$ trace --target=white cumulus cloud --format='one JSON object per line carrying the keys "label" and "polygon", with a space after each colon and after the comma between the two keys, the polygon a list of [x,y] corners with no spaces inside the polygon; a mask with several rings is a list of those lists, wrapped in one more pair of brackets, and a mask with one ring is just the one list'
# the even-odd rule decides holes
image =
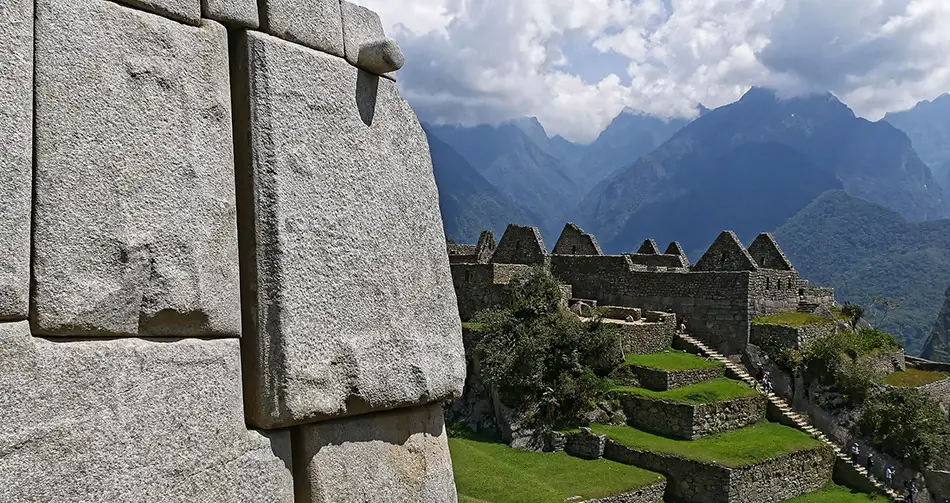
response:
{"label": "white cumulus cloud", "polygon": [[950,0],[357,0],[380,14],[387,32],[400,43],[408,59],[399,75],[401,91],[425,121],[465,124],[493,123],[524,116],[537,116],[548,131],[576,141],[590,141],[626,106],[661,116],[692,116],[699,103],[713,108],[735,100],[752,85],[767,85],[788,93],[830,89],[859,114],[875,120],[888,111],[908,108],[918,101],[950,91],[950,34]]}

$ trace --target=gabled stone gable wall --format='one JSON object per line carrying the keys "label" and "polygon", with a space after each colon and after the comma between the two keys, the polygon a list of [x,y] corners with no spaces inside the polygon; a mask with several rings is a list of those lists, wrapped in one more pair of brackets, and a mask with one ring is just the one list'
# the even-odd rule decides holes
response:
{"label": "gabled stone gable wall", "polygon": [[574,224],[570,223],[566,225],[554,247],[552,253],[556,254],[575,255],[603,255],[601,248],[595,237],[591,234],[585,233],[578,227]]}
{"label": "gabled stone gable wall", "polygon": [[700,259],[692,268],[696,271],[750,271],[755,270],[759,267],[752,258],[748,251],[744,248],[735,233],[731,231],[724,231],[717,238]]}
{"label": "gabled stone gable wall", "polygon": [[456,502],[440,401],[459,396],[465,372],[460,326],[427,143],[421,125],[392,82],[403,56],[372,11],[337,0],[0,0],[0,222],[0,425],[0,501],[324,502],[389,501]]}
{"label": "gabled stone gable wall", "polygon": [[541,265],[547,264],[547,252],[540,232],[537,228],[511,224],[506,230],[493,253],[491,263],[508,264]]}

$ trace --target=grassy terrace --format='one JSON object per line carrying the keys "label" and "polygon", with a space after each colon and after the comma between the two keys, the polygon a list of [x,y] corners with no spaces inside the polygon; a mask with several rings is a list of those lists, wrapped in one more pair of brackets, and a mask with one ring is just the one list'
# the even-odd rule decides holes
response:
{"label": "grassy terrace", "polygon": [[783,503],[883,503],[890,500],[878,495],[872,495],[865,493],[855,492],[845,487],[835,485],[831,485],[822,490],[784,501]]}
{"label": "grassy terrace", "polygon": [[661,353],[647,354],[643,355],[635,354],[628,355],[625,362],[630,365],[668,371],[703,369],[725,366],[720,362],[706,359],[689,353],[677,351],[666,351]]}
{"label": "grassy terrace", "polygon": [[636,449],[681,456],[685,458],[732,467],[741,467],[789,453],[821,446],[821,442],[798,430],[775,423],[762,422],[748,427],[705,437],[695,440],[675,440],[647,433],[628,426],[593,425],[592,430],[599,434],[605,434],[618,443]]}
{"label": "grassy terrace", "polygon": [[579,496],[583,499],[599,498],[623,493],[663,480],[661,475],[638,468],[606,460],[589,461],[569,456],[563,453],[546,453],[522,451],[510,448],[505,444],[482,440],[462,438],[449,438],[449,444],[460,503],[543,503],[562,502],[573,496]]}
{"label": "grassy terrace", "polygon": [[949,374],[944,372],[928,371],[910,368],[905,372],[894,372],[890,374],[883,380],[884,384],[902,387],[915,387],[924,385],[938,381],[947,378]]}
{"label": "grassy terrace", "polygon": [[835,323],[834,320],[810,313],[793,312],[789,312],[757,317],[752,320],[752,324],[765,324],[782,325],[797,328],[808,326],[823,325],[831,325]]}
{"label": "grassy terrace", "polygon": [[471,329],[472,330],[476,330],[476,331],[484,327],[483,323],[468,322],[464,322],[461,324],[463,328]]}
{"label": "grassy terrace", "polygon": [[743,382],[721,377],[695,384],[666,391],[653,391],[642,388],[636,388],[627,386],[615,387],[612,391],[616,393],[633,394],[661,400],[691,404],[700,404],[720,402],[738,398],[756,395],[758,392]]}

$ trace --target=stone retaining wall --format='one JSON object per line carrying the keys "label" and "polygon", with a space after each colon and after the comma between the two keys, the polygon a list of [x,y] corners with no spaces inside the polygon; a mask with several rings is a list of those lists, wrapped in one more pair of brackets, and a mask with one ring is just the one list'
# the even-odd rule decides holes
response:
{"label": "stone retaining wall", "polygon": [[729,503],[763,503],[781,501],[821,489],[831,480],[835,457],[829,446],[823,446],[815,449],[800,451],[745,467],[732,469],[730,474]]}
{"label": "stone retaining wall", "polygon": [[613,496],[583,501],[578,503],[659,503],[662,499],[666,490],[667,482],[664,480],[655,484],[642,488],[636,490]]}
{"label": "stone retaining wall", "polygon": [[440,401],[458,397],[466,374],[460,324],[426,134],[394,82],[404,57],[374,12],[342,0],[0,0],[0,309],[0,501],[332,502],[393,501],[455,502],[456,496]]}
{"label": "stone retaining wall", "polygon": [[592,433],[590,429],[585,427],[578,433],[566,435],[566,442],[564,446],[564,450],[567,454],[584,459],[593,460],[602,458],[606,439],[606,435],[599,435]]}
{"label": "stone retaining wall", "polygon": [[665,391],[702,382],[711,379],[724,376],[725,366],[719,366],[703,369],[669,370],[662,370],[639,366],[634,366],[633,370],[637,378],[638,386],[655,391]]}
{"label": "stone retaining wall", "polygon": [[603,454],[606,459],[636,466],[661,473],[667,477],[666,499],[680,499],[694,503],[770,503],[795,497],[821,488],[830,481],[834,457],[829,447],[824,446],[814,449],[791,453],[745,467],[731,468],[716,464],[699,462],[672,455],[660,454],[629,448],[608,438]]}
{"label": "stone retaining wall", "polygon": [[621,340],[625,354],[650,354],[664,351],[670,347],[676,334],[676,319],[673,314],[647,311],[641,321],[618,324],[621,328]]}
{"label": "stone retaining wall", "polygon": [[629,424],[639,429],[667,437],[692,440],[711,434],[738,429],[755,423],[765,418],[767,400],[763,394],[710,404],[687,404],[660,400],[629,394],[619,397]]}
{"label": "stone retaining wall", "polygon": [[774,324],[763,324],[753,323],[750,329],[750,336],[749,343],[756,345],[774,355],[778,354],[784,349],[800,349],[804,347],[805,341],[814,338],[832,334],[836,332],[836,325],[832,323],[825,325],[811,325],[803,327],[792,327]]}

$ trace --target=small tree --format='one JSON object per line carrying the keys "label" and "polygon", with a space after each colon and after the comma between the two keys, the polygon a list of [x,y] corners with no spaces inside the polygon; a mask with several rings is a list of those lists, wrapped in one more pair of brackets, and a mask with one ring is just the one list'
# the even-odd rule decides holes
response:
{"label": "small tree", "polygon": [[841,313],[846,319],[852,330],[856,330],[859,322],[864,314],[864,308],[856,303],[846,302],[841,309]]}
{"label": "small tree", "polygon": [[877,327],[884,322],[891,311],[900,309],[904,300],[903,298],[891,298],[883,296],[865,296],[871,301],[867,310],[869,312],[880,311],[880,316],[875,318],[874,323]]}
{"label": "small tree", "polygon": [[917,389],[906,388],[891,390],[869,398],[866,403],[866,408],[859,422],[860,431],[872,444],[886,452],[909,462],[914,469],[919,471],[946,454],[950,445],[950,424],[938,403],[929,396]]}
{"label": "small tree", "polygon": [[528,415],[527,419],[535,426],[549,426],[573,422],[581,413],[594,407],[599,400],[603,399],[611,384],[606,376],[623,361],[618,346],[619,333],[616,327],[598,322],[585,323],[562,307],[560,286],[546,269],[538,267],[509,283],[509,305],[481,312],[473,320],[483,325],[479,332],[482,338],[477,348],[481,356],[481,375],[485,382],[497,390],[504,403]]}

